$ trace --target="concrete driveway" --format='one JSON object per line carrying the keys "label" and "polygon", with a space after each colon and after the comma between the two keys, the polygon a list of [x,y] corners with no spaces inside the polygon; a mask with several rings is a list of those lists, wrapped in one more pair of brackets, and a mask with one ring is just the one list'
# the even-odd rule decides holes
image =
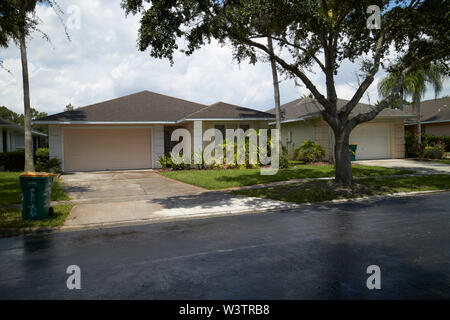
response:
{"label": "concrete driveway", "polygon": [[63,187],[68,193],[75,205],[65,223],[65,227],[81,227],[117,224],[130,224],[159,221],[168,221],[176,219],[184,219],[197,217],[226,215],[295,208],[295,204],[278,201],[234,195],[226,192],[211,191],[167,178],[151,170],[141,170],[137,171],[85,172],[66,174],[62,176]]}
{"label": "concrete driveway", "polygon": [[367,160],[355,161],[354,164],[359,164],[371,166],[379,166],[391,168],[413,170],[417,173],[426,174],[435,174],[437,173],[442,174],[442,173],[446,174],[450,173],[450,165],[431,161],[423,161],[404,159],[384,159],[382,160]]}

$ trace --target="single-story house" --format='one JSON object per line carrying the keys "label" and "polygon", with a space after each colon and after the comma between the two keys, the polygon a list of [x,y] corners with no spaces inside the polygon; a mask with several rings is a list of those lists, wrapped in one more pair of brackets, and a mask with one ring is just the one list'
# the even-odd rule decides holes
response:
{"label": "single-story house", "polygon": [[[375,159],[400,158],[405,158],[404,119],[411,117],[409,113],[396,109],[383,109],[376,118],[371,121],[356,126],[351,133],[350,138],[350,143],[357,143],[356,160]],[[323,119],[321,115],[323,108],[315,99],[309,98],[303,98],[292,101],[281,106],[282,116],[282,144],[287,147],[290,158],[295,155],[295,150],[299,148],[304,141],[309,140],[319,143],[325,149],[325,159],[333,160],[334,154],[334,134],[331,128]],[[359,102],[350,115],[370,111],[373,106]],[[338,108],[342,107],[349,101],[342,99],[338,99]],[[274,109],[271,109],[266,112],[274,114]]]}
{"label": "single-story house", "polygon": [[[1,137],[0,142],[0,152],[10,152],[24,149],[24,127],[16,123],[12,122],[2,119],[0,119],[0,133]],[[32,129],[33,145],[34,152],[37,148],[45,146],[45,140],[47,136],[46,134]]]}
{"label": "single-story house", "polygon": [[275,121],[272,114],[221,102],[216,103],[209,106],[147,91],[137,93],[41,118],[33,123],[49,125],[49,150],[51,158],[57,158],[61,160],[63,171],[83,171],[154,168],[159,167],[158,158],[169,153],[173,144],[170,140],[172,131],[178,128],[187,128],[192,136],[192,151],[196,152],[203,147],[203,132],[210,128],[216,128],[222,130],[229,128],[255,129],[268,128],[268,123]]}
{"label": "single-story house", "polygon": [[[421,102],[420,109],[421,129],[423,133],[439,136],[450,136],[450,97],[445,97],[443,98],[428,100]],[[412,118],[405,121],[406,130],[416,132],[417,128],[417,118]],[[407,106],[404,110],[413,114],[417,114],[413,106]]]}

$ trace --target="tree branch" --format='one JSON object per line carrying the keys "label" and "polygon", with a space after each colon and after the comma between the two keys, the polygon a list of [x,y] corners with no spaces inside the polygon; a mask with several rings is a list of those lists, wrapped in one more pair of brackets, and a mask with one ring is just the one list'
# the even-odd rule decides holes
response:
{"label": "tree branch", "polygon": [[421,58],[417,60],[404,69],[403,69],[398,78],[390,94],[377,106],[371,111],[366,113],[359,114],[350,120],[351,126],[352,128],[358,124],[364,122],[369,121],[373,119],[384,109],[400,98],[400,91],[404,81],[406,75],[418,65],[421,64],[426,63],[441,55],[446,53],[445,48],[433,54],[428,55]]}
{"label": "tree branch", "polygon": [[331,105],[327,100],[318,90],[308,77],[299,69],[294,65],[287,62],[283,59],[273,53],[264,45],[254,41],[247,39],[241,39],[241,41],[251,46],[259,49],[263,51],[278,63],[286,70],[289,71],[295,75],[300,78],[305,85],[324,108],[331,111]]}

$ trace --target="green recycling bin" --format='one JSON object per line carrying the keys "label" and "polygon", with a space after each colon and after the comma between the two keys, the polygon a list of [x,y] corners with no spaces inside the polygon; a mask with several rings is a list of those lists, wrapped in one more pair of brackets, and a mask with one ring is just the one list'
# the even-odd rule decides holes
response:
{"label": "green recycling bin", "polygon": [[22,174],[20,177],[20,183],[22,191],[22,220],[39,220],[47,218],[52,213],[52,209],[50,206],[52,188],[54,176],[53,174],[45,173],[28,172]]}
{"label": "green recycling bin", "polygon": [[357,144],[349,144],[350,159],[351,161],[355,161],[356,159],[356,154]]}

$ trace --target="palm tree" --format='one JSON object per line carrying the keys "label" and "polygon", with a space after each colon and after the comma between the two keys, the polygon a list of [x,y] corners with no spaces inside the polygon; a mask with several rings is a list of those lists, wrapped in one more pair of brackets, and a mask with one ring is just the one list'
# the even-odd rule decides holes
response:
{"label": "palm tree", "polygon": [[[38,31],[48,40],[48,36],[36,27],[40,21],[35,12],[37,3],[44,3],[51,6],[58,15],[62,12],[54,0],[11,0],[3,2],[0,6],[0,47],[8,47],[9,39],[16,43],[20,49],[22,70],[24,105],[24,134],[25,156],[25,164],[24,171],[35,171],[33,156],[33,152],[31,126],[32,115],[30,101],[27,49],[26,41],[32,31]],[[65,29],[67,37],[67,30]]]}
{"label": "palm tree", "polygon": [[[421,100],[427,89],[427,85],[431,85],[434,89],[435,97],[437,97],[442,90],[444,80],[447,76],[442,67],[436,64],[431,64],[427,66],[421,66],[411,71],[405,78],[400,91],[401,98],[397,105],[393,106],[403,109],[405,96],[410,96],[414,105],[413,108],[414,112],[417,116],[417,126],[419,142],[421,144],[421,122],[420,118],[421,114],[420,108]],[[391,92],[399,75],[397,72],[391,72],[379,83],[378,88],[379,94],[383,97],[387,97]]]}
{"label": "palm tree", "polygon": [[[276,64],[275,60],[271,57],[270,60],[271,65],[273,82],[274,92],[275,107],[276,129],[278,130],[279,134],[278,151],[279,153],[282,152],[281,145],[281,109],[279,84],[278,75]],[[268,47],[271,53],[273,53],[273,44],[271,36],[267,36],[268,42]]]}

